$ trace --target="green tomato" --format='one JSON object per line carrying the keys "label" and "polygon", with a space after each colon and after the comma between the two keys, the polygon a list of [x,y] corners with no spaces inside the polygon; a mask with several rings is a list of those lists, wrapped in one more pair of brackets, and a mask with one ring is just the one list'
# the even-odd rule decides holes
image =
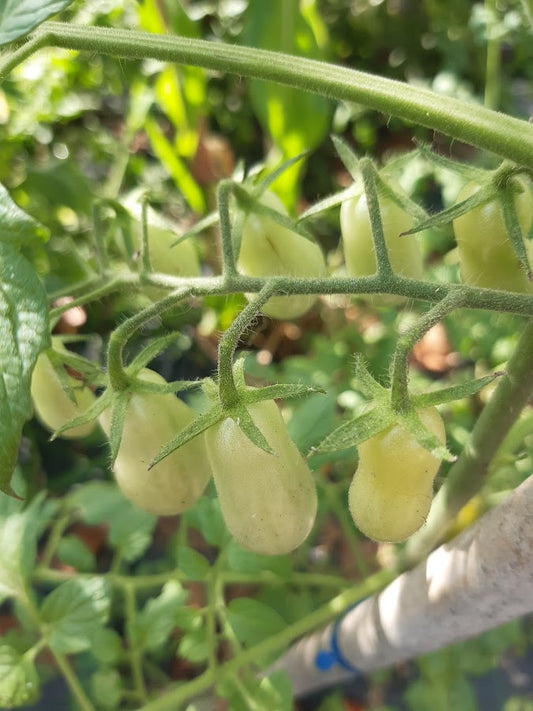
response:
{"label": "green tomato", "polygon": [[[357,528],[371,539],[383,542],[399,542],[405,540],[424,524],[433,499],[433,482],[440,465],[440,460],[420,445],[412,435],[399,425],[394,425],[359,445],[359,464],[350,486],[348,496],[350,512]],[[444,424],[437,410],[432,407],[417,411],[422,423],[444,444],[445,440]]]}
{"label": "green tomato", "polygon": [[250,415],[275,452],[275,455],[269,454],[259,448],[249,440],[234,420],[228,418],[206,431],[207,448],[223,516],[230,532],[242,546],[257,553],[269,555],[285,554],[295,549],[307,538],[315,519],[317,507],[317,495],[312,475],[303,458],[289,436],[285,423],[277,406],[274,401],[263,401],[247,406]]}
{"label": "green tomato", "polygon": [[171,246],[179,237],[173,230],[148,223],[148,239],[150,259],[153,271],[176,276],[199,276],[201,271],[197,252],[192,240],[188,239],[173,247]]}
{"label": "green tomato", "polygon": [[[70,420],[79,416],[91,406],[95,399],[94,393],[79,380],[67,374],[67,380],[71,389],[72,400],[70,396],[65,390],[49,358],[48,351],[39,354],[32,376],[31,387],[31,393],[35,414],[44,426],[49,430],[53,432]],[[61,437],[74,439],[88,436],[94,428],[96,422],[90,422],[84,425],[70,429],[62,433]],[[54,345],[54,350],[65,350],[57,341]]]}
{"label": "green tomato", "polygon": [[[244,275],[256,277],[281,276],[306,277],[322,277],[326,275],[326,266],[323,254],[319,246],[293,231],[262,215],[251,213],[247,217],[243,226],[242,238],[238,262],[238,268]],[[290,319],[299,317],[308,311],[316,300],[316,295],[297,295],[288,297],[280,296],[273,297],[261,308],[264,314],[275,319]],[[283,214],[287,214],[283,205],[277,196],[270,192],[265,192],[261,197],[261,203]]]}
{"label": "green tomato", "polygon": [[[164,445],[195,418],[195,412],[173,394],[133,393],[127,406],[119,452],[114,464],[114,474],[120,489],[126,498],[141,509],[162,516],[176,515],[191,507],[203,494],[211,475],[203,436],[199,436],[172,453],[148,471],[148,466]],[[99,420],[105,432],[109,435],[111,424],[111,412],[109,408],[101,414]],[[166,382],[157,374],[147,369],[140,373],[140,379],[162,383]]]}
{"label": "green tomato", "polygon": [[[464,283],[473,286],[516,292],[532,293],[533,289],[515,254],[508,236],[501,208],[498,201],[494,200],[477,207],[452,221],[459,254],[461,279]],[[523,235],[528,234],[533,218],[533,200],[528,183],[524,180],[518,180],[524,192],[515,195],[514,202],[519,224]],[[475,194],[481,188],[478,184],[471,182],[466,185],[458,195],[457,202],[461,202]],[[526,247],[530,264],[533,264],[533,249],[531,243],[527,240]]]}
{"label": "green tomato", "polygon": [[[378,272],[366,195],[363,193],[342,203],[340,214],[341,233],[347,270],[350,275],[356,277],[370,276]],[[414,236],[401,237],[398,235],[414,227],[414,218],[389,198],[382,198],[379,204],[385,242],[393,271],[400,276],[416,279],[423,278],[423,259],[418,242]]]}

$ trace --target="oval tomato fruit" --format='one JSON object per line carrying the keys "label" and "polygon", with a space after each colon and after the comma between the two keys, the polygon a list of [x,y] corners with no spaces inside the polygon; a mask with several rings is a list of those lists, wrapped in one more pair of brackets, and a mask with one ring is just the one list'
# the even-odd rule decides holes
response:
{"label": "oval tomato fruit", "polygon": [[228,418],[206,431],[206,442],[222,513],[229,531],[242,546],[257,553],[272,555],[285,554],[295,549],[306,539],[313,525],[317,508],[317,495],[312,475],[303,458],[289,436],[285,423],[277,406],[274,401],[262,401],[246,407],[254,422],[263,434],[276,454],[268,454],[250,441],[234,420]]}
{"label": "oval tomato fruit", "polygon": [[[399,542],[405,540],[424,524],[433,499],[433,482],[440,465],[440,460],[421,446],[411,434],[398,424],[393,426],[359,445],[359,463],[349,489],[349,508],[355,524],[365,535],[374,540],[384,542]],[[419,410],[418,415],[423,423],[444,445],[445,433],[443,421],[436,409],[432,407]]]}
{"label": "oval tomato fruit", "polygon": [[[173,452],[148,471],[148,466],[164,445],[195,418],[195,412],[173,394],[133,393],[127,407],[119,451],[114,464],[114,473],[118,484],[125,497],[141,509],[159,515],[175,515],[191,507],[203,494],[211,475],[204,439],[201,435]],[[99,417],[103,430],[109,435],[111,423],[111,410],[105,410]],[[164,378],[147,369],[140,373],[140,379],[164,383]]]}

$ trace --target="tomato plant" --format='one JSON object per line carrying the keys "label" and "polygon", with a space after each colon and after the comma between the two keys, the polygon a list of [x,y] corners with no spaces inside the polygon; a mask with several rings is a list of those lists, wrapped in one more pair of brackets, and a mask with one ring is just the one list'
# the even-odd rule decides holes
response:
{"label": "tomato plant", "polygon": [[207,431],[206,440],[215,483],[224,519],[230,532],[241,545],[255,552],[271,555],[278,555],[292,551],[306,539],[314,522],[317,506],[317,495],[312,475],[300,453],[290,438],[281,414],[274,401],[262,401],[249,406],[249,414],[276,454],[270,454],[262,450],[249,440],[233,419],[227,418]]}
{"label": "tomato plant", "polygon": [[[149,512],[167,516],[178,514],[191,507],[203,493],[211,475],[203,438],[199,437],[173,453],[149,470],[149,465],[163,444],[167,442],[181,429],[194,419],[194,412],[173,394],[133,393],[127,406],[119,451],[113,469],[117,483],[126,497],[141,509]],[[109,409],[101,414],[99,420],[105,432],[109,435],[111,424],[111,413]],[[145,370],[140,375],[140,379],[156,382],[166,382],[153,371]]]}
{"label": "tomato plant", "polygon": [[[238,267],[245,275],[258,277],[271,276],[315,277],[326,276],[326,267],[324,257],[319,246],[306,238],[269,218],[252,212],[247,217],[243,227],[242,239],[238,261]],[[287,319],[296,318],[308,311],[316,300],[315,295],[274,296],[261,308],[264,314],[276,319]],[[273,192],[265,192],[261,197],[262,203],[282,214],[287,214],[283,204]]]}
{"label": "tomato plant", "polygon": [[[342,203],[340,214],[341,231],[345,260],[348,273],[356,278],[376,274],[377,266],[371,224],[366,195],[363,193]],[[400,234],[412,228],[414,224],[413,218],[390,198],[384,196],[380,201],[379,206],[385,241],[392,269],[400,276],[417,279],[421,278],[423,273],[423,262],[419,244],[414,238],[400,237]]]}
{"label": "tomato plant", "polygon": [[[44,352],[39,355],[32,375],[31,394],[35,413],[44,426],[52,432],[58,429],[70,420],[80,415],[91,406],[95,399],[95,396],[89,387],[80,380],[65,372],[65,380],[63,384],[49,357],[49,352]],[[94,428],[95,423],[91,422],[64,431],[60,436],[74,439],[88,436]],[[56,350],[61,349],[60,345],[56,342],[55,346]]]}
{"label": "tomato plant", "polygon": [[[501,206],[497,200],[491,200],[456,218],[452,223],[458,247],[461,278],[464,283],[474,286],[518,292],[532,292],[532,286],[513,249],[507,233]],[[514,195],[514,203],[519,224],[523,235],[527,236],[533,219],[533,199],[528,182],[522,179],[517,182],[523,191]],[[456,202],[461,202],[474,195],[481,187],[474,182],[468,182],[460,192]],[[530,265],[533,257],[533,248],[530,241],[525,242]]]}
{"label": "tomato plant", "polygon": [[[359,445],[359,463],[349,489],[349,509],[356,525],[367,537],[384,542],[399,542],[405,540],[423,525],[429,511],[433,496],[433,482],[441,461],[420,445],[411,434],[399,425],[394,425]],[[444,443],[445,431],[442,419],[436,408],[426,408],[418,412],[418,416],[425,426]]]}

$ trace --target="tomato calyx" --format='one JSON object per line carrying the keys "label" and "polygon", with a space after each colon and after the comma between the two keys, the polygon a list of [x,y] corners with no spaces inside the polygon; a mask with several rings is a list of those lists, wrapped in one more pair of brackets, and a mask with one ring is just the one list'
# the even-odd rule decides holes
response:
{"label": "tomato calyx", "polygon": [[390,395],[391,391],[376,381],[370,373],[361,355],[356,354],[355,373],[361,392],[371,400],[363,413],[339,426],[319,444],[311,450],[311,454],[333,452],[357,446],[395,425],[399,425],[412,435],[419,445],[438,458],[453,462],[456,458],[424,424],[417,414],[422,409],[469,396],[474,394],[504,373],[498,372],[458,385],[426,393],[412,394],[409,399],[409,406],[401,412],[393,408]]}
{"label": "tomato calyx", "polygon": [[187,426],[178,433],[168,444],[164,446],[150,464],[151,468],[167,456],[211,427],[221,422],[227,418],[233,419],[252,443],[269,454],[276,454],[262,432],[258,429],[248,411],[248,406],[266,400],[286,399],[323,391],[307,385],[295,384],[278,384],[257,388],[250,387],[245,384],[243,370],[243,359],[239,359],[234,366],[234,373],[237,396],[237,400],[230,405],[223,405],[220,399],[217,383],[211,379],[204,381],[202,389],[210,402],[210,407],[204,412],[200,414]]}

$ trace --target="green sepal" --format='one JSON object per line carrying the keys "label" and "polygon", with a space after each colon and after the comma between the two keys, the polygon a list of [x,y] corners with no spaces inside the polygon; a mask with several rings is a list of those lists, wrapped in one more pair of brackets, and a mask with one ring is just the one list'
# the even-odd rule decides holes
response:
{"label": "green sepal", "polygon": [[422,221],[428,218],[426,211],[414,201],[410,199],[408,195],[392,185],[376,170],[375,174],[379,196],[384,196],[388,198],[406,212],[416,219]]}
{"label": "green sepal", "polygon": [[469,397],[477,393],[484,387],[492,382],[497,378],[506,374],[505,371],[499,371],[494,373],[480,378],[456,385],[430,392],[413,395],[411,397],[411,402],[416,409],[428,407]]}
{"label": "green sepal", "polygon": [[428,145],[423,142],[416,141],[420,154],[430,163],[444,170],[448,170],[456,175],[460,175],[464,178],[465,182],[474,181],[481,184],[485,182],[488,171],[484,169],[463,163],[434,152]]}
{"label": "green sepal", "polygon": [[282,163],[275,169],[263,178],[258,181],[255,187],[255,193],[258,197],[264,192],[270,188],[270,187],[280,176],[294,165],[308,156],[310,151],[306,150],[290,158]]}
{"label": "green sepal", "polygon": [[149,465],[148,469],[150,469],[175,450],[184,445],[221,420],[225,417],[221,406],[217,403],[204,413],[197,416],[188,426],[183,429],[171,440],[161,448],[159,452]]}
{"label": "green sepal", "polygon": [[233,419],[249,440],[259,448],[267,453],[271,455],[277,456],[275,451],[272,448],[260,430],[254,422],[250,414],[245,406],[239,406],[232,409],[230,417]]}
{"label": "green sepal", "polygon": [[351,148],[343,139],[336,135],[332,135],[331,138],[337,153],[345,167],[355,182],[361,180],[361,176],[359,164],[359,158]]}
{"label": "green sepal", "polygon": [[217,211],[211,213],[199,221],[170,244],[171,248],[192,237],[197,235],[218,223],[219,219],[219,213]]}
{"label": "green sepal", "polygon": [[391,412],[387,413],[380,407],[376,407],[349,421],[338,427],[317,446],[312,448],[310,454],[332,452],[359,446],[363,442],[369,439],[390,426],[394,423],[394,416]]}
{"label": "green sepal", "polygon": [[108,407],[111,405],[112,399],[112,392],[108,390],[99,397],[93,403],[87,410],[80,415],[66,422],[53,433],[50,438],[51,442],[61,435],[66,431],[84,425],[97,419],[100,414]]}
{"label": "green sepal", "polygon": [[436,435],[431,432],[422,422],[418,416],[417,412],[414,408],[408,412],[400,414],[397,423],[414,437],[420,446],[428,451],[438,459],[453,462],[458,458],[451,454],[445,445],[442,444]]}
{"label": "green sepal", "polygon": [[437,228],[449,223],[479,206],[495,199],[496,195],[495,189],[492,185],[488,185],[479,189],[476,193],[465,200],[455,204],[448,208],[423,220],[409,230],[402,232],[400,236],[410,235],[431,228]]}
{"label": "green sepal", "polygon": [[112,468],[118,455],[121,442],[124,423],[127,407],[132,395],[132,391],[122,391],[113,393],[112,406],[111,423],[109,437],[111,466]]}
{"label": "green sepal", "polygon": [[153,339],[149,344],[142,348],[140,352],[133,358],[127,368],[128,374],[135,376],[155,358],[179,338],[181,334],[177,330],[163,336]]}
{"label": "green sepal", "polygon": [[364,189],[361,178],[357,181],[354,181],[349,187],[339,192],[333,194],[315,203],[300,215],[298,219],[301,222],[317,215],[341,204],[346,201],[363,193]]}
{"label": "green sepal", "polygon": [[318,393],[325,393],[325,390],[304,384],[283,384],[282,383],[255,389],[248,389],[243,393],[242,398],[243,404],[252,404],[263,400],[280,399],[285,399]]}
{"label": "green sepal", "polygon": [[524,240],[518,219],[514,199],[515,192],[512,188],[501,191],[498,196],[502,212],[507,233],[514,252],[522,268],[525,272],[530,282],[532,277],[531,267],[529,263],[528,256]]}
{"label": "green sepal", "polygon": [[135,393],[139,393],[162,394],[182,392],[200,387],[203,384],[201,380],[188,381],[184,380],[171,381],[163,384],[140,379],[137,379],[134,388]]}
{"label": "green sepal", "polygon": [[233,192],[239,206],[247,215],[253,213],[264,217],[273,221],[298,234],[311,242],[315,241],[309,232],[303,225],[287,216],[280,213],[276,210],[263,204],[260,199],[240,185],[236,184],[233,187]]}
{"label": "green sepal", "polygon": [[359,383],[359,390],[365,395],[373,399],[381,400],[388,399],[389,390],[381,385],[369,372],[364,358],[361,353],[356,353],[354,360],[354,370],[355,376]]}

